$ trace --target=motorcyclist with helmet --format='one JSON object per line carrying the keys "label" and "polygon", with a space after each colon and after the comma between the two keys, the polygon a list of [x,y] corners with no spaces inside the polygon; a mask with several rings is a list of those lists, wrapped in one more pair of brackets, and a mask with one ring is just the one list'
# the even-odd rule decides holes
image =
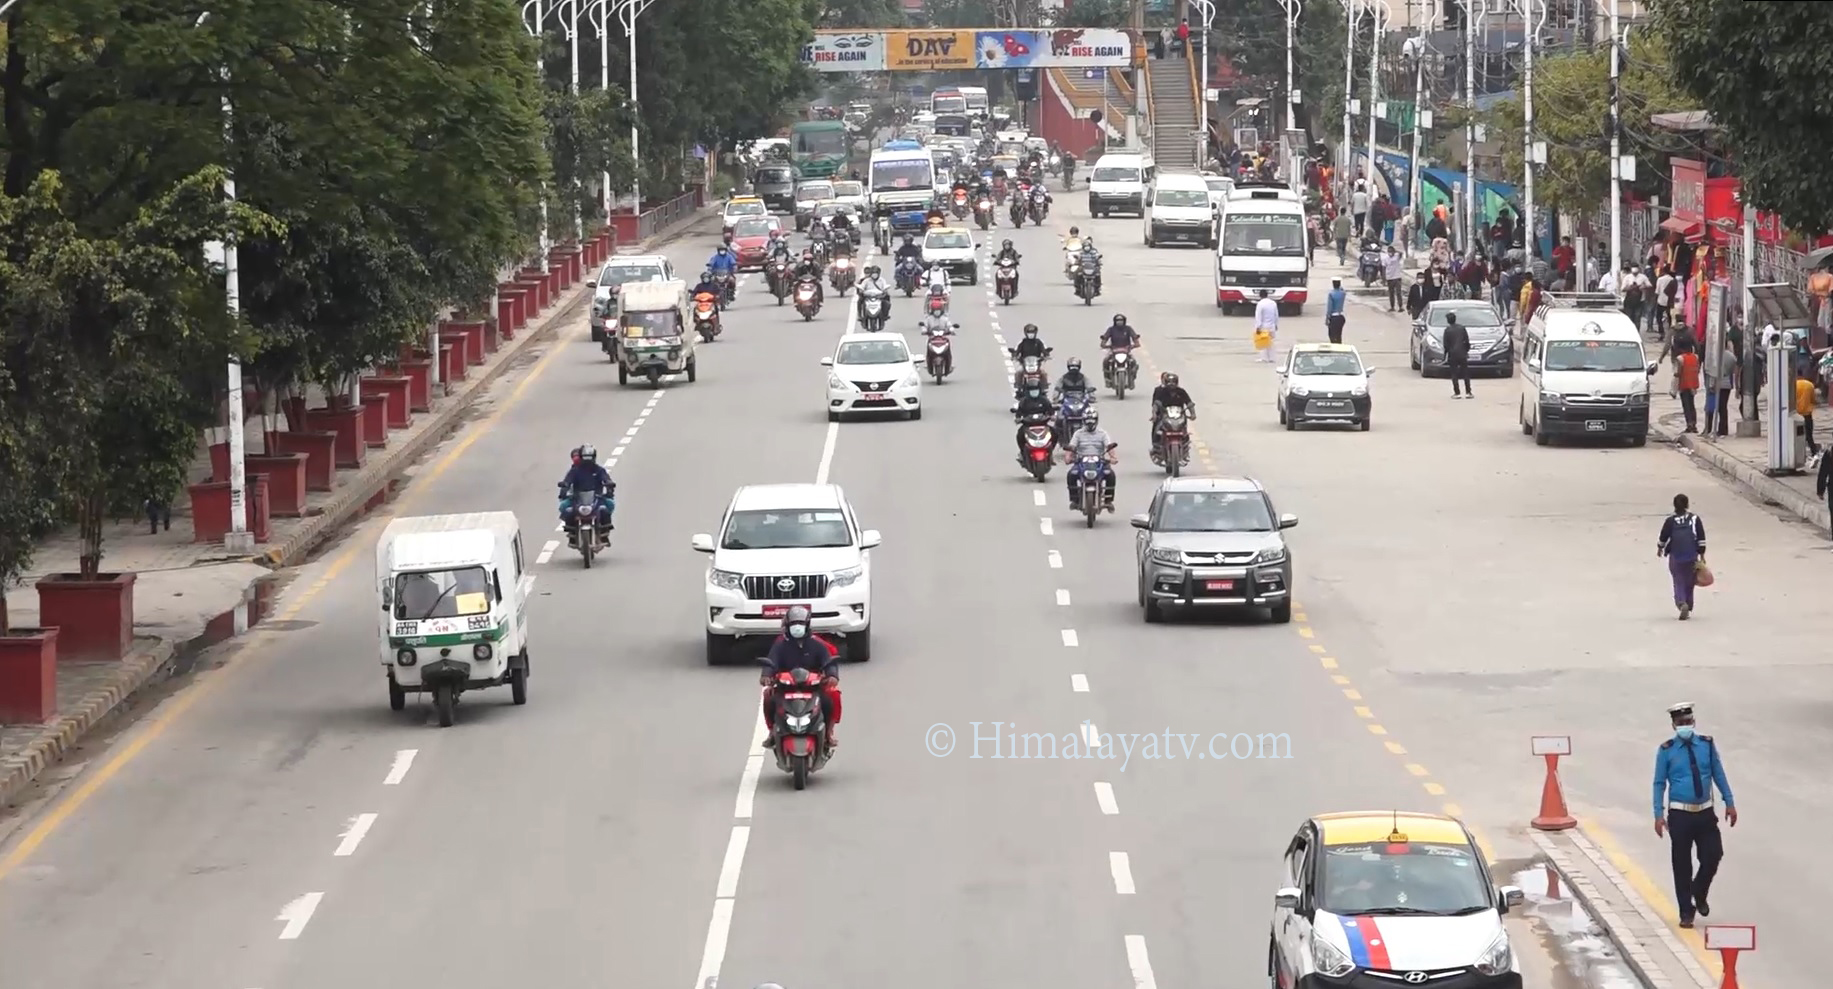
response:
{"label": "motorcyclist with helmet", "polygon": [[735,297],[736,287],[737,257],[727,245],[721,244],[707,264],[707,270],[721,279],[722,289],[721,298]]}
{"label": "motorcyclist with helmet", "polygon": [[1018,453],[1021,458],[1026,454],[1025,429],[1032,424],[1042,424],[1053,428],[1053,444],[1055,440],[1053,421],[1056,409],[1042,388],[1034,385],[1019,389],[1018,401],[1012,410],[1018,422],[1016,438]]}
{"label": "motorcyclist with helmet", "polygon": [[1075,468],[1085,456],[1101,456],[1101,475],[1106,482],[1103,510],[1112,512],[1116,490],[1116,474],[1109,460],[1113,449],[1117,446],[1099,426],[1099,413],[1091,407],[1086,413],[1080,430],[1071,436],[1066,446],[1065,462],[1073,466],[1067,473],[1068,495],[1071,506],[1079,503],[1081,470]]}
{"label": "motorcyclist with helmet", "polygon": [[825,638],[813,633],[810,609],[804,605],[795,605],[789,608],[783,619],[783,633],[760,660],[763,670],[759,680],[763,688],[763,714],[769,733],[762,747],[770,750],[776,746],[776,699],[774,687],[777,674],[803,669],[822,674],[825,678],[820,699],[824,720],[827,726],[827,744],[835,746],[834,728],[841,716],[841,697],[838,682],[840,650]]}
{"label": "motorcyclist with helmet", "polygon": [[574,460],[558,486],[560,491],[559,516],[566,528],[569,545],[576,545],[578,536],[576,520],[573,513],[576,495],[589,492],[599,496],[599,516],[607,528],[614,528],[612,521],[616,485],[606,470],[598,464],[596,448],[588,444],[576,448],[573,452]]}
{"label": "motorcyclist with helmet", "polygon": [[890,288],[881,277],[880,268],[874,264],[865,267],[862,273],[862,278],[856,287],[858,316],[862,321],[867,317],[866,306],[869,297],[889,297]]}
{"label": "motorcyclist with helmet", "polygon": [[1049,348],[1043,342],[1039,336],[1039,331],[1036,323],[1028,323],[1023,328],[1023,337],[1017,346],[1013,350],[1014,357],[1020,361],[1027,357],[1035,357],[1042,361],[1047,355]]}
{"label": "motorcyclist with helmet", "polygon": [[767,257],[772,260],[783,259],[788,260],[791,256],[791,249],[788,238],[778,229],[772,228],[768,236]]}
{"label": "motorcyclist with helmet", "polygon": [[913,258],[920,261],[922,257],[922,246],[916,243],[913,236],[905,233],[903,242],[894,253],[895,259],[900,262]]}
{"label": "motorcyclist with helmet", "polygon": [[1128,322],[1125,314],[1116,314],[1108,328],[1104,329],[1100,339],[1100,345],[1103,350],[1110,351],[1116,348],[1135,348],[1139,346],[1140,340],[1139,334]]}
{"label": "motorcyclist with helmet", "polygon": [[1079,394],[1088,399],[1093,398],[1093,386],[1082,370],[1082,361],[1078,358],[1070,358],[1066,363],[1064,372],[1054,386],[1053,400],[1060,402],[1072,394]]}
{"label": "motorcyclist with helmet", "polygon": [[1100,295],[1102,290],[1102,277],[1100,268],[1102,257],[1099,251],[1095,247],[1092,236],[1082,238],[1079,256],[1083,271],[1092,276],[1096,295]]}
{"label": "motorcyclist with helmet", "polygon": [[822,282],[823,269],[812,249],[804,249],[800,259],[797,263],[793,273],[793,278],[798,282],[805,278],[813,282],[816,300],[824,303],[824,290]]}
{"label": "motorcyclist with helmet", "polygon": [[724,285],[723,280],[717,278],[712,270],[708,269],[703,272],[699,281],[692,290],[690,296],[697,296],[703,293],[711,294],[717,300],[723,297]]}
{"label": "motorcyclist with helmet", "polygon": [[1160,435],[1158,425],[1163,409],[1173,407],[1183,408],[1190,421],[1195,419],[1194,401],[1188,392],[1180,386],[1178,376],[1171,372],[1163,372],[1160,377],[1160,382],[1152,394],[1150,419],[1151,449],[1155,455],[1161,451]]}

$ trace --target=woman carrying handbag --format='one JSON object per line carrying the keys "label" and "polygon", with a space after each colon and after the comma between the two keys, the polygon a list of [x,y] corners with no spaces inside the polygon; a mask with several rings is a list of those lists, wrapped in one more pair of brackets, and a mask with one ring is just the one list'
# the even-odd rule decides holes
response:
{"label": "woman carrying handbag", "polygon": [[1658,539],[1657,555],[1667,559],[1679,621],[1688,620],[1693,609],[1695,588],[1699,586],[1710,586],[1713,580],[1712,572],[1705,566],[1706,537],[1703,522],[1690,511],[1689,498],[1684,494],[1676,494],[1673,500],[1674,513],[1664,520]]}

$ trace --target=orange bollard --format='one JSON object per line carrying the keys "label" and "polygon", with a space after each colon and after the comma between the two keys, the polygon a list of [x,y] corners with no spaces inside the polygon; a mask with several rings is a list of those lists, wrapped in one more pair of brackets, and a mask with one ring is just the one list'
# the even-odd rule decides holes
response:
{"label": "orange bollard", "polygon": [[1707,925],[1701,930],[1706,950],[1716,950],[1721,954],[1723,974],[1720,989],[1740,989],[1736,974],[1736,964],[1740,952],[1756,950],[1756,929],[1754,925]]}
{"label": "orange bollard", "polygon": [[1577,822],[1568,812],[1558,774],[1558,761],[1561,756],[1571,754],[1570,736],[1536,736],[1531,739],[1531,753],[1546,759],[1546,772],[1539,813],[1531,822],[1533,828],[1545,831],[1567,830],[1576,827]]}

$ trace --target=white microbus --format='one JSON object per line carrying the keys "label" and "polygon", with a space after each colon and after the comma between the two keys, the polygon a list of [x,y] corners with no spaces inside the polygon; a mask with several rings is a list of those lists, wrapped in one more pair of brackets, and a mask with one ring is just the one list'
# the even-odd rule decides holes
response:
{"label": "white microbus", "polygon": [[1215,272],[1216,305],[1226,313],[1238,308],[1252,309],[1264,290],[1288,316],[1301,313],[1308,296],[1309,252],[1304,204],[1297,194],[1282,184],[1238,183],[1221,205]]}

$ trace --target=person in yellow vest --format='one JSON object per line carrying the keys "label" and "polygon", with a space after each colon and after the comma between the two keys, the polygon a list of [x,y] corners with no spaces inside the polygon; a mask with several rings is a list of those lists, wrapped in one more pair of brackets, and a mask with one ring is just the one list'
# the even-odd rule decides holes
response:
{"label": "person in yellow vest", "polygon": [[1814,425],[1813,414],[1815,406],[1815,387],[1811,378],[1806,376],[1797,376],[1794,383],[1795,395],[1795,413],[1803,418],[1803,434],[1810,453],[1816,453],[1819,449],[1814,437]]}

